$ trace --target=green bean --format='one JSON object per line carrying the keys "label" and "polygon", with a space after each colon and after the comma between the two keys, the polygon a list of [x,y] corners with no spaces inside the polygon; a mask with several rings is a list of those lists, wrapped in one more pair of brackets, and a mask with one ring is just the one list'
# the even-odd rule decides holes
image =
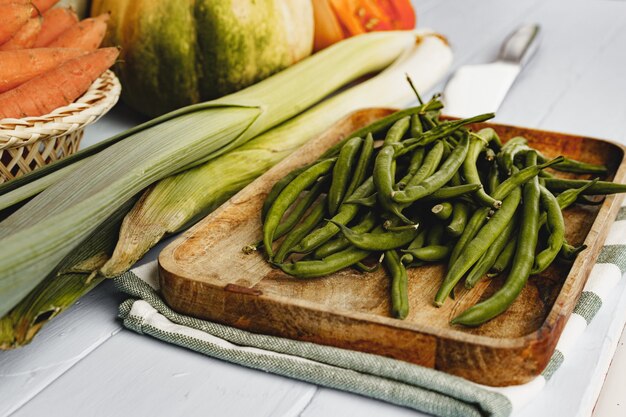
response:
{"label": "green bean", "polygon": [[546,171],[542,171],[539,173],[539,177],[542,178],[555,178],[555,176]]}
{"label": "green bean", "polygon": [[363,140],[360,138],[356,137],[347,141],[341,149],[338,157],[332,172],[332,179],[328,195],[328,208],[331,215],[335,214],[346,194],[349,179],[352,173],[356,160],[359,149],[360,150]]}
{"label": "green bean", "polygon": [[[588,195],[609,194],[622,193],[626,192],[626,184],[622,184],[603,181],[598,181],[582,192],[582,195]],[[591,182],[587,180],[569,180],[557,178],[545,178],[545,186],[552,192],[563,192],[568,189],[581,187]]]}
{"label": "green bean", "polygon": [[498,275],[504,271],[510,264],[514,256],[517,244],[516,239],[510,239],[504,248],[500,253],[497,258],[494,264],[489,271],[487,275],[489,277],[494,277]]}
{"label": "green bean", "polygon": [[401,250],[401,252],[412,255],[415,258],[421,261],[430,262],[437,262],[444,261],[450,252],[450,246],[440,245],[429,245],[421,248],[407,249]]}
{"label": "green bean", "polygon": [[529,166],[519,171],[514,173],[508,178],[500,184],[494,193],[493,198],[501,200],[505,196],[513,189],[525,183],[531,179],[537,176],[540,171],[562,161],[564,157],[560,156],[545,163],[537,165]]}
{"label": "green bean", "polygon": [[371,273],[377,271],[380,267],[380,263],[377,262],[376,264],[372,266],[368,266],[363,263],[360,261],[361,262],[356,262],[353,266],[353,267],[362,272],[367,273]]}
{"label": "green bean", "polygon": [[408,288],[408,276],[406,270],[399,257],[398,253],[394,250],[387,250],[384,254],[384,263],[391,276],[391,308],[393,316],[399,319],[405,319],[409,311]]}
{"label": "green bean", "polygon": [[[314,253],[314,258],[320,259],[342,250],[350,246],[350,242],[342,235],[335,239],[327,242],[316,249]],[[377,221],[377,217],[372,212],[368,212],[361,220],[360,222],[351,228],[354,232],[359,233],[368,232],[373,229]]]}
{"label": "green bean", "polygon": [[503,231],[496,239],[470,271],[465,281],[465,287],[469,289],[473,288],[478,281],[493,267],[499,255],[510,240],[516,228],[516,217],[514,217],[512,221],[508,223]]}
{"label": "green bean", "polygon": [[396,191],[391,194],[393,200],[399,203],[410,203],[418,200],[432,193],[446,184],[452,178],[463,162],[467,153],[469,143],[469,139],[466,135],[449,157],[436,173],[425,179],[420,184],[413,186],[409,186],[404,190],[400,191]]}
{"label": "green bean", "polygon": [[492,164],[489,170],[487,181],[487,189],[489,194],[493,194],[499,185],[500,183],[498,173],[498,168],[496,163]]}
{"label": "green bean", "polygon": [[564,239],[560,254],[565,260],[571,261],[575,259],[578,255],[580,253],[586,249],[587,245],[584,244],[580,246],[576,247],[568,244]]}
{"label": "green bean", "polygon": [[406,224],[398,226],[391,220],[386,220],[382,225],[385,230],[395,232],[403,231],[408,230],[414,230],[418,229],[419,225],[420,224]]}
{"label": "green bean", "polygon": [[494,150],[488,147],[485,149],[484,156],[484,160],[490,163],[494,161],[496,157],[496,154]]}
{"label": "green bean", "polygon": [[419,114],[412,114],[411,117],[410,135],[413,137],[416,137],[420,135],[424,132],[421,120]]}
{"label": "green bean", "polygon": [[387,132],[384,142],[384,145],[387,145],[400,142],[405,134],[408,130],[410,125],[410,116],[405,116],[395,122]]}
{"label": "green bean", "polygon": [[[486,130],[482,129],[477,135],[472,136],[468,149],[467,155],[462,165],[462,173],[468,183],[473,184],[481,184],[481,180],[478,171],[477,163],[478,157],[488,142],[481,134],[493,133],[493,129]],[[474,194],[474,196],[479,203],[487,207],[497,209],[501,206],[502,202],[493,198],[493,197],[486,193],[484,189],[479,189]]]}
{"label": "green bean", "polygon": [[372,208],[376,206],[378,199],[377,193],[374,193],[366,197],[361,198],[357,198],[351,197],[345,200],[345,203],[359,205]]}
{"label": "green bean", "polygon": [[488,299],[466,310],[452,320],[451,324],[460,324],[468,326],[477,326],[497,316],[507,310],[522,290],[527,281],[534,263],[535,253],[538,237],[539,200],[540,194],[538,178],[535,178],[524,185],[522,216],[518,242],[511,270],[503,286]]}
{"label": "green bean", "polygon": [[445,186],[440,188],[428,196],[424,197],[423,201],[429,202],[434,201],[447,200],[463,196],[474,192],[483,186],[479,184],[463,184],[465,185],[453,186]]}
{"label": "green bean", "polygon": [[309,165],[295,169],[275,183],[265,199],[262,208],[262,212],[261,212],[263,221],[265,220],[267,213],[274,202],[278,196],[287,185],[300,174],[310,167],[310,165]]}
{"label": "green bean", "polygon": [[534,265],[531,274],[538,274],[544,271],[554,260],[560,252],[565,236],[565,226],[563,217],[559,203],[555,196],[543,186],[539,186],[540,190],[540,198],[541,204],[547,212],[547,223],[550,235],[547,241],[547,247],[536,255]]}
{"label": "green bean", "polygon": [[444,240],[444,227],[442,223],[436,222],[429,227],[428,232],[426,238],[426,244],[430,246],[437,245],[441,245]]}
{"label": "green bean", "polygon": [[310,167],[302,172],[297,176],[286,186],[282,190],[269,209],[263,227],[263,243],[268,256],[272,259],[273,255],[272,243],[274,235],[280,221],[285,212],[298,197],[301,192],[317,181],[319,177],[325,174],[332,169],[336,159],[334,158],[320,161]]}
{"label": "green bean", "polygon": [[397,232],[385,232],[382,227],[376,227],[373,231],[365,233],[356,233],[346,226],[340,223],[331,221],[336,225],[351,244],[360,249],[372,251],[384,251],[401,247],[407,245],[417,236],[418,232],[414,228]]}
{"label": "green bean", "polygon": [[514,216],[521,199],[521,192],[519,186],[509,194],[503,202],[502,206],[489,221],[486,225],[481,228],[476,235],[467,245],[463,251],[451,265],[443,282],[435,298],[435,305],[440,307],[458,282],[464,275],[493,243],[497,237],[504,229]]}
{"label": "green bean", "polygon": [[467,244],[474,238],[488,218],[490,209],[487,207],[481,207],[475,211],[469,219],[465,221],[465,225],[451,253],[449,261],[450,266],[454,263],[461,254]]}
{"label": "green bean", "polygon": [[422,147],[415,149],[412,155],[406,175],[395,185],[399,189],[404,189],[410,180],[412,178],[413,178],[418,171],[424,161],[424,158],[426,153],[426,149]]}
{"label": "green bean", "polygon": [[369,167],[374,150],[374,140],[372,135],[370,132],[364,140],[356,167],[352,175],[351,173],[352,179],[347,188],[345,195],[349,198],[359,185],[361,185],[367,174],[368,168]]}
{"label": "green bean", "polygon": [[[424,246],[428,230],[423,228],[418,234],[416,238],[410,243],[407,249],[416,249],[420,248]],[[408,253],[406,253],[401,257],[401,261],[406,265],[412,263],[414,259],[412,255]]]}
{"label": "green bean", "polygon": [[322,197],[318,203],[312,207],[308,215],[293,229],[288,233],[278,249],[274,258],[274,262],[282,263],[293,247],[296,244],[304,237],[312,231],[323,219],[326,213],[325,207],[326,201],[326,197]]}
{"label": "green bean", "polygon": [[342,251],[333,254],[320,260],[314,260],[300,261],[293,263],[276,264],[282,271],[297,278],[311,278],[320,277],[332,274],[363,260],[371,253],[354,247],[350,247]]}
{"label": "green bean", "polygon": [[[587,163],[568,158],[565,158],[562,162],[553,166],[552,168],[559,171],[566,172],[585,174],[589,174],[606,175],[608,172],[608,168],[604,165],[599,165]],[[543,155],[539,154],[539,162],[545,162],[546,159]]]}
{"label": "green bean", "polygon": [[448,202],[442,202],[432,207],[431,211],[438,219],[442,220],[446,220],[451,217],[453,211],[453,207],[452,203]]}
{"label": "green bean", "polygon": [[469,208],[467,204],[463,202],[455,202],[453,205],[453,209],[451,219],[449,224],[447,225],[446,230],[447,234],[451,236],[456,237],[460,236],[465,228],[469,214]]}
{"label": "green bean", "polygon": [[[314,231],[303,239],[293,250],[293,252],[300,253],[309,253],[329,240],[339,232],[339,228],[334,224],[329,221],[326,225]],[[333,221],[344,224],[348,223],[358,214],[359,206],[354,204],[343,204],[336,215],[332,217]],[[374,193],[374,186],[372,177],[370,177],[360,186],[355,191],[352,196],[356,198]]]}
{"label": "green bean", "polygon": [[606,196],[603,196],[599,199],[594,199],[593,197],[582,195],[580,195],[576,201],[578,204],[585,205],[598,206],[603,204],[606,199]]}
{"label": "green bean", "polygon": [[515,154],[520,150],[520,147],[527,147],[527,141],[524,137],[519,136],[512,138],[508,141],[502,146],[501,150],[497,156],[498,165],[503,168],[506,174],[509,175],[511,174],[514,163]]}
{"label": "green bean", "polygon": [[396,216],[406,223],[412,223],[409,219],[401,213],[401,208],[390,198],[393,191],[394,183],[395,171],[394,167],[395,163],[394,159],[395,153],[395,148],[391,145],[385,145],[380,150],[375,160],[373,176],[375,187],[377,191],[377,197],[378,201],[384,210]]}
{"label": "green bean", "polygon": [[276,240],[292,229],[298,222],[306,211],[320,195],[327,182],[323,179],[321,179],[313,186],[309,192],[296,203],[290,213],[286,215],[284,220],[279,224],[275,231],[273,239]]}

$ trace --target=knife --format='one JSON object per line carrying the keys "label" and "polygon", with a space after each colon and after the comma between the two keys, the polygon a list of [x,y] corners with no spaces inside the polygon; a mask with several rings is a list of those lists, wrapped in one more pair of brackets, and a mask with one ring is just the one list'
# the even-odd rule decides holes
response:
{"label": "knife", "polygon": [[540,27],[536,24],[529,24],[521,27],[512,33],[505,41],[502,46],[497,60],[491,63],[478,65],[467,65],[458,69],[448,82],[444,90],[443,97],[445,108],[445,114],[464,118],[484,113],[493,112],[497,110],[511,86],[523,67],[532,57],[536,51],[539,44],[538,36]]}

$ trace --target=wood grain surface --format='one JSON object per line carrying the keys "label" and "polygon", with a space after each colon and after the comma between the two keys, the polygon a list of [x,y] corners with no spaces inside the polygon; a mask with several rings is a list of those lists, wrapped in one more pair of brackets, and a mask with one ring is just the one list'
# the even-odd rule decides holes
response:
{"label": "wood grain surface", "polygon": [[[313,161],[324,151],[352,131],[390,112],[384,109],[373,109],[356,113],[340,122],[322,136],[311,142],[244,189],[227,203],[167,247],[159,257],[161,290],[167,303],[179,312],[253,331],[383,355],[442,370],[483,384],[502,386],[523,383],[540,373],[550,358],[562,329],[576,302],[619,207],[619,197],[608,197],[601,206],[575,206],[565,212],[568,242],[577,245],[584,243],[589,247],[572,265],[556,263],[543,273],[532,277],[516,301],[506,313],[477,328],[449,325],[451,318],[496,291],[507,276],[481,282],[471,291],[457,285],[455,300],[448,300],[441,309],[434,307],[432,301],[445,273],[445,265],[433,265],[409,270],[410,314],[404,321],[390,317],[389,280],[384,270],[365,274],[350,268],[320,279],[297,280],[270,266],[260,252],[244,253],[243,247],[261,239],[260,206],[274,183],[292,170]],[[531,145],[549,156],[563,155],[589,162],[607,164],[610,178],[622,183],[626,175],[626,164],[623,151],[619,146],[600,140],[496,124],[482,124],[474,127],[492,126],[505,141],[515,136],[525,136]]]}

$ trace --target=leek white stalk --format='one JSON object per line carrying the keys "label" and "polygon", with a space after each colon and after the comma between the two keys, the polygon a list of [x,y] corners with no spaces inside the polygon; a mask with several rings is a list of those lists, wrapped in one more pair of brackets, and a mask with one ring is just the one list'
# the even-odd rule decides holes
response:
{"label": "leek white stalk", "polygon": [[214,101],[188,107],[177,117],[129,136],[103,150],[78,167],[73,173],[47,189],[14,213],[0,224],[0,315],[4,315],[40,282],[74,249],[119,207],[147,186],[158,180],[222,154],[299,113],[343,85],[364,75],[385,68],[415,42],[415,34],[410,32],[380,32],[355,37],[335,45],[249,88]]}
{"label": "leek white stalk", "polygon": [[242,146],[202,165],[163,180],[147,190],[124,220],[113,256],[101,269],[102,274],[109,277],[117,276],[127,270],[166,235],[179,231],[213,210],[245,186],[310,139],[320,134],[338,120],[352,112],[369,107],[403,107],[416,99],[404,75],[409,74],[419,91],[427,91],[447,73],[452,60],[452,53],[446,42],[429,31],[420,31],[415,46],[406,50],[392,65],[376,76],[329,99],[300,115],[261,135]]}

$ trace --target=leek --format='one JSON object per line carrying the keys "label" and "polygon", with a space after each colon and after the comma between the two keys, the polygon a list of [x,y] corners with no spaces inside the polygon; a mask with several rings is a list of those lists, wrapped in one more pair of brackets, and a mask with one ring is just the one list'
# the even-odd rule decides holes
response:
{"label": "leek", "polygon": [[102,223],[135,194],[156,181],[199,164],[222,154],[299,113],[343,85],[366,74],[383,69],[414,43],[416,34],[409,32],[379,32],[356,37],[337,44],[253,86],[217,100],[188,107],[179,112],[175,117],[132,134],[100,151],[84,162],[69,175],[48,188],[10,216],[0,224],[0,295],[0,315],[4,315],[53,271],[60,261],[79,245]]}
{"label": "leek", "polygon": [[414,80],[418,89],[425,91],[431,88],[448,69],[452,58],[450,50],[443,40],[428,32],[422,32],[415,46],[407,50],[394,64],[372,79],[351,88],[271,130],[240,147],[202,165],[163,180],[147,190],[124,220],[113,256],[101,269],[101,273],[108,277],[116,276],[126,271],[166,235],[178,232],[213,210],[256,178],[310,139],[320,134],[336,121],[354,111],[368,107],[403,106],[409,104],[415,96],[405,80],[405,73],[409,74]]}

